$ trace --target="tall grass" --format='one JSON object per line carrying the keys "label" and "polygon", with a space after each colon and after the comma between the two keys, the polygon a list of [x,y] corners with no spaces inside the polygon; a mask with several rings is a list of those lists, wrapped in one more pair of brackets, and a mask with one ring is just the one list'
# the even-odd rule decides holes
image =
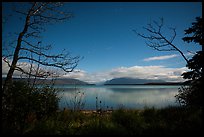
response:
{"label": "tall grass", "polygon": [[53,135],[194,135],[202,133],[202,113],[201,109],[192,108],[174,107],[169,107],[160,109],[151,108],[147,108],[140,110],[129,110],[122,108],[115,110],[111,113],[107,113],[103,112],[99,114],[99,113],[84,114],[83,112],[79,111],[64,110],[64,111],[57,112],[51,116],[35,123],[35,124],[27,128],[25,134],[34,135],[45,135],[49,134]]}

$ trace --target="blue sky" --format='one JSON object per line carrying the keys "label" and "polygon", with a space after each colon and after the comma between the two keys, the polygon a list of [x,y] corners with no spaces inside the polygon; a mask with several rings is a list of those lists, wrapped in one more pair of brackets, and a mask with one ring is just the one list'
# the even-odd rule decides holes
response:
{"label": "blue sky", "polygon": [[[152,49],[145,44],[145,40],[137,35],[131,30],[135,29],[143,33],[144,31],[142,27],[154,20],[159,20],[160,16],[164,18],[164,23],[165,27],[163,31],[168,38],[170,32],[166,27],[176,27],[177,36],[173,43],[185,53],[187,54],[187,50],[192,51],[197,51],[201,49],[201,47],[192,43],[184,43],[181,39],[184,35],[184,29],[190,27],[191,23],[195,21],[195,17],[202,16],[202,2],[161,2],[92,2],[72,2],[64,4],[64,9],[73,12],[74,16],[69,21],[62,23],[58,23],[46,27],[46,32],[42,33],[43,37],[43,44],[53,44],[53,53],[61,51],[62,49],[66,49],[72,53],[72,55],[79,55],[84,57],[84,59],[80,61],[76,69],[81,71],[77,74],[77,73],[66,75],[88,81],[92,81],[96,82],[97,80],[88,80],[87,77],[94,77],[99,79],[98,81],[106,80],[114,77],[109,77],[111,73],[120,70],[131,72],[136,67],[142,67],[141,69],[153,66],[166,69],[172,69],[171,72],[179,70],[183,72],[185,66],[185,62],[177,52],[160,52]],[[18,22],[11,19],[3,27],[3,36],[9,32],[13,32],[21,30],[23,26],[22,26],[20,21]],[[10,13],[8,3],[3,3],[3,13]],[[128,75],[119,75],[122,76],[130,76]]]}

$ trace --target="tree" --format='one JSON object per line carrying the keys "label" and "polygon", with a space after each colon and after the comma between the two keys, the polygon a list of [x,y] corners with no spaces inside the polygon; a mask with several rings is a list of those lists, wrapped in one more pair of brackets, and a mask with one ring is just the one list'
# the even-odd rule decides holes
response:
{"label": "tree", "polygon": [[[67,20],[73,17],[71,13],[62,11],[63,3],[59,2],[31,2],[29,3],[15,3],[15,13],[21,15],[20,17],[24,20],[23,30],[17,34],[17,40],[13,40],[10,44],[3,47],[3,53],[2,58],[4,62],[6,62],[9,67],[9,72],[8,70],[7,76],[4,82],[3,89],[2,103],[3,129],[4,133],[22,133],[30,115],[36,116],[38,120],[42,118],[50,115],[54,113],[58,108],[58,98],[54,88],[52,86],[44,86],[41,88],[35,87],[35,82],[36,78],[46,78],[56,76],[56,72],[44,67],[52,68],[57,68],[69,73],[73,71],[78,64],[80,58],[79,56],[73,57],[65,50],[58,54],[49,54],[49,50],[53,47],[50,45],[43,45],[41,37],[42,32],[45,31],[46,25]],[[28,76],[29,79],[34,77],[34,81],[32,86],[27,81],[26,83],[16,82],[12,80],[13,78],[14,71],[18,71]]]}
{"label": "tree", "polygon": [[191,79],[193,80],[201,78],[203,74],[203,48],[204,44],[203,39],[203,31],[202,33],[203,28],[202,27],[203,23],[203,19],[200,17],[196,17],[196,22],[193,22],[191,27],[187,29],[183,31],[185,31],[185,35],[193,35],[191,36],[187,36],[183,38],[183,41],[190,43],[190,42],[194,42],[199,45],[202,46],[202,50],[197,52],[196,53],[192,58],[193,59],[190,59],[188,64],[187,65],[188,68],[192,70],[192,71],[187,72],[183,74],[183,77],[186,79]]}
{"label": "tree", "polygon": [[187,36],[183,38],[184,41],[189,43],[190,42],[194,42],[200,44],[202,47],[202,51],[198,51],[192,58],[188,60],[183,53],[178,47],[173,44],[173,40],[175,39],[176,35],[176,29],[174,28],[169,28],[173,33],[173,35],[169,38],[166,37],[162,32],[163,22],[163,18],[160,19],[160,23],[153,21],[154,24],[151,23],[146,26],[148,27],[143,27],[149,34],[150,35],[145,35],[140,33],[135,30],[133,30],[137,35],[147,40],[146,44],[150,47],[156,50],[161,51],[176,51],[180,53],[180,54],[186,62],[188,64],[185,66],[192,70],[188,72],[184,72],[182,75],[184,79],[191,79],[186,82],[184,86],[183,86],[179,89],[179,93],[176,97],[180,104],[186,106],[202,106],[203,102],[202,100],[203,98],[203,94],[201,90],[202,83],[203,79],[203,36],[202,30],[204,29],[202,28],[203,24],[203,19],[197,16],[196,21],[196,22],[192,23],[192,27],[188,28],[189,29],[184,30],[186,35],[191,34],[193,35],[191,36]]}
{"label": "tree", "polygon": [[189,29],[184,30],[186,35],[190,34],[194,34],[191,36],[187,36],[183,38],[184,41],[190,43],[188,42],[193,42],[197,43],[202,46],[202,51],[203,49],[204,42],[203,39],[203,35],[202,30],[203,32],[202,28],[203,30],[203,19],[200,17],[196,17],[196,22],[194,22],[192,23],[192,27],[188,28]]}
{"label": "tree", "polygon": [[[42,69],[40,70],[32,66],[33,62],[43,66],[54,67],[59,68],[66,72],[72,72],[74,68],[78,65],[80,58],[79,56],[73,57],[70,54],[70,53],[64,50],[62,53],[54,55],[54,54],[51,55],[47,53],[52,47],[49,45],[42,45],[42,41],[39,41],[41,34],[45,29],[46,25],[67,20],[73,16],[71,13],[63,11],[62,10],[63,3],[59,2],[30,2],[25,4],[24,8],[22,3],[16,3],[19,9],[14,9],[15,13],[19,14],[25,19],[24,25],[22,31],[18,33],[17,39],[16,43],[12,42],[11,46],[9,48],[14,49],[13,53],[7,53],[4,51],[8,50],[7,45],[4,49],[3,56],[3,61],[7,63],[9,67],[9,70],[3,86],[3,95],[7,91],[9,87],[12,83],[12,77],[15,70],[19,71],[30,76],[32,76],[44,78],[55,74],[48,71]],[[23,61],[27,60],[31,62],[30,69],[24,69],[21,64],[20,67],[18,63],[21,59]]]}
{"label": "tree", "polygon": [[188,106],[195,106],[202,107],[203,105],[203,93],[202,89],[203,73],[203,57],[204,53],[203,48],[204,43],[203,42],[203,31],[202,33],[203,27],[203,19],[200,17],[196,17],[196,22],[193,22],[191,27],[185,30],[185,35],[190,35],[192,36],[187,36],[183,38],[183,41],[188,42],[188,43],[193,42],[202,46],[202,50],[197,52],[196,53],[189,61],[186,67],[188,67],[191,71],[186,72],[182,74],[182,75],[184,79],[188,79],[189,80],[185,83],[189,85],[187,86],[183,86],[183,87],[179,89],[179,93],[180,94],[176,95],[177,100],[183,105]]}

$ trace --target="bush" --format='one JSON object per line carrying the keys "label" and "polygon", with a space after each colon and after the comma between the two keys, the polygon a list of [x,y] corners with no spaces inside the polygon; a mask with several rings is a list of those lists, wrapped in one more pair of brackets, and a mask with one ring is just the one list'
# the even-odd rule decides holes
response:
{"label": "bush", "polygon": [[180,88],[179,89],[179,93],[175,96],[177,100],[180,104],[182,106],[192,107],[193,106],[199,107],[203,107],[203,93],[202,89],[203,85],[202,84],[203,78],[199,78],[201,79],[193,80],[192,80],[190,85],[185,86],[185,85]]}
{"label": "bush", "polygon": [[41,88],[33,87],[32,87],[28,84],[26,82],[14,81],[12,86],[8,91],[4,98],[3,114],[3,130],[5,134],[21,134],[26,125],[27,124],[31,123],[36,120],[42,119],[42,118],[50,115],[58,109],[58,103],[59,99],[54,88],[49,86],[45,86]]}

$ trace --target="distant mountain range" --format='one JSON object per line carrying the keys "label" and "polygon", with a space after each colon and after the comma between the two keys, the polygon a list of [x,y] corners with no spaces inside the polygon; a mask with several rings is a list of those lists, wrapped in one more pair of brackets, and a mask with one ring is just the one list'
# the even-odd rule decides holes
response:
{"label": "distant mountain range", "polygon": [[[124,77],[120,78],[116,78],[112,79],[100,84],[101,85],[178,85],[183,83],[181,82],[166,82],[162,80],[144,79],[139,79]],[[59,78],[54,81],[56,85],[94,85],[96,84],[91,84],[77,79],[65,78]],[[37,79],[36,82],[36,84],[52,84],[52,81],[49,79],[43,80],[45,79]],[[26,78],[13,78],[14,81],[28,81],[28,79]],[[4,82],[5,78],[2,78],[2,85]],[[32,83],[34,80],[34,79],[30,79]]]}
{"label": "distant mountain range", "polygon": [[180,82],[167,82],[162,80],[146,79],[140,79],[130,78],[124,77],[122,78],[115,78],[105,82],[104,85],[141,85],[139,84],[144,85],[174,85],[183,84]]}
{"label": "distant mountain range", "polygon": [[[76,79],[66,78],[59,78],[54,81],[56,85],[66,85],[64,84],[73,85],[89,85],[89,83]],[[49,79],[43,80],[45,79],[37,79],[36,82],[36,84],[43,84],[41,83],[46,84],[51,84],[52,81]],[[28,79],[26,78],[13,78],[14,81],[28,81]],[[5,78],[2,78],[2,83],[4,83]],[[34,80],[34,79],[30,79],[32,83]]]}

